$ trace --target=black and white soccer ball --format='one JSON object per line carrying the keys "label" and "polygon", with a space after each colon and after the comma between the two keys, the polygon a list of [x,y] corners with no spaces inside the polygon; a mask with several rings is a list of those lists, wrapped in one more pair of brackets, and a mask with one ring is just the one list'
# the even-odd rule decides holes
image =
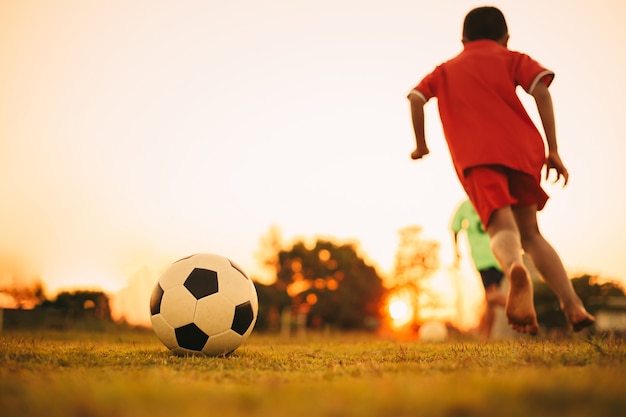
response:
{"label": "black and white soccer ball", "polygon": [[227,355],[239,347],[251,334],[258,315],[258,300],[256,290],[252,281],[236,264],[227,258],[216,254],[195,254],[174,263],[160,276],[151,296],[150,305],[153,330],[164,345],[178,355],[203,355],[216,356]]}

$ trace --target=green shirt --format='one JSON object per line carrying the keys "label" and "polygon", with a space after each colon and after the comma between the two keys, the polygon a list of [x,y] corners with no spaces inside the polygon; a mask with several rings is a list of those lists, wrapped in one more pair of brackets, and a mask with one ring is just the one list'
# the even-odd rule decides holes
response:
{"label": "green shirt", "polygon": [[500,270],[500,268],[490,248],[490,238],[485,229],[479,217],[470,201],[466,199],[457,210],[453,218],[451,225],[451,229],[456,235],[465,227],[473,261],[477,270],[482,270],[494,267]]}

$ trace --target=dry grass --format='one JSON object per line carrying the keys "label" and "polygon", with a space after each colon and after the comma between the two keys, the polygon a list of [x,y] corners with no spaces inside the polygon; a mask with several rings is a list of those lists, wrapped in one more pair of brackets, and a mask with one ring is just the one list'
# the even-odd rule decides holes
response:
{"label": "dry grass", "polygon": [[6,417],[21,416],[122,416],[272,416],[430,416],[618,416],[626,411],[626,345],[619,339],[575,339],[559,342],[545,340],[541,338],[486,344],[469,341],[434,344],[395,341],[368,335],[318,335],[290,339],[254,334],[245,345],[228,358],[178,357],[171,355],[151,332],[72,333],[6,333],[0,335],[0,414]]}

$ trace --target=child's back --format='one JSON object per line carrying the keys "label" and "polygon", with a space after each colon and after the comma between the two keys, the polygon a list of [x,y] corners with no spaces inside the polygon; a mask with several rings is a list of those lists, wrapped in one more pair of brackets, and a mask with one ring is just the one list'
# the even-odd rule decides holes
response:
{"label": "child's back", "polygon": [[[547,166],[546,174],[555,169],[558,181],[562,176],[566,185],[569,175],[558,153],[552,102],[548,87],[555,75],[527,56],[507,49],[508,31],[504,17],[497,8],[481,7],[471,11],[465,18],[463,37],[464,50],[456,57],[438,67],[418,84],[409,95],[417,148],[411,154],[412,159],[420,159],[429,153],[424,133],[424,105],[431,97],[437,97],[443,128],[457,174],[491,239],[491,249],[503,271],[508,275],[511,283],[506,305],[507,318],[514,329],[524,333],[537,334],[538,328],[533,300],[532,282],[522,259],[522,251],[526,252],[559,298],[563,312],[573,329],[577,331],[593,324],[595,320],[586,310],[576,294],[557,253],[540,233],[537,221],[537,210],[541,210],[549,198],[541,186],[541,172],[543,165]],[[542,122],[548,146],[547,157],[542,138],[518,98],[515,89],[519,85],[534,97]]]}
{"label": "child's back", "polygon": [[539,81],[549,85],[554,74],[526,55],[508,50],[505,46],[491,40],[478,40],[465,43],[463,52],[439,66],[410,93],[420,95],[425,101],[437,96],[440,115],[445,134],[457,172],[461,177],[466,169],[474,166],[496,164],[527,173],[533,176],[538,176],[545,161],[545,151],[542,137],[517,96],[516,89],[518,85],[531,93]]}

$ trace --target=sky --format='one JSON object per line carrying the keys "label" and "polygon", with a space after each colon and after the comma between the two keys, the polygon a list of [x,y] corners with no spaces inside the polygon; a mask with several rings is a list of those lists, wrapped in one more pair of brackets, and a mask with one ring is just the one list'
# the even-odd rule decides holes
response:
{"label": "sky", "polygon": [[[130,294],[133,284],[145,298],[161,272],[176,259],[198,252],[218,253],[233,259],[252,275],[262,275],[255,257],[261,237],[275,225],[286,240],[322,236],[341,241],[359,241],[362,253],[384,274],[391,272],[400,228],[421,224],[424,238],[441,241],[442,271],[453,262],[449,225],[454,208],[465,198],[449,159],[434,102],[426,106],[427,136],[432,155],[419,162],[409,160],[414,143],[406,93],[436,66],[461,51],[461,23],[468,10],[484,4],[473,1],[369,0],[263,1],[241,0],[21,1],[0,1],[0,279],[42,278],[49,292],[78,287],[100,288],[111,293]],[[541,230],[559,252],[570,274],[591,273],[626,283],[626,200],[622,184],[626,178],[624,98],[626,94],[626,25],[626,6],[619,0],[531,0],[491,2],[506,14],[510,34],[509,49],[524,51],[557,74],[552,86],[560,153],[572,176],[567,187],[545,184],[551,198],[539,219]],[[522,98],[535,122],[539,120],[531,100]],[[136,305],[128,296],[121,304]]]}

